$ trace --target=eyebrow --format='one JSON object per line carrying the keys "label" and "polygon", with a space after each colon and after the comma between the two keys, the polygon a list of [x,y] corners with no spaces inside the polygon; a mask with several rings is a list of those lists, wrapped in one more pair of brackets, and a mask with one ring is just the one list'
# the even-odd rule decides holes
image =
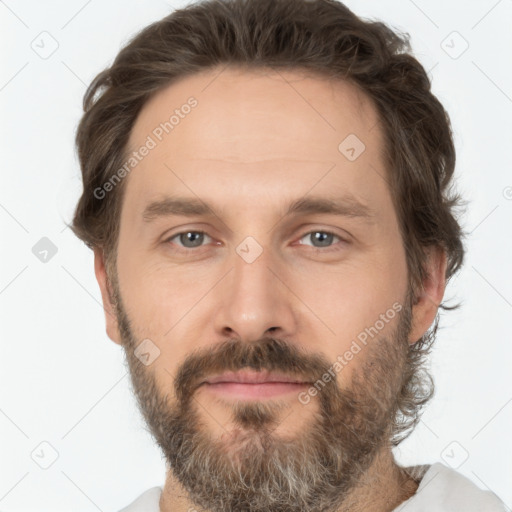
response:
{"label": "eyebrow", "polygon": [[[284,217],[313,214],[328,214],[354,218],[360,218],[368,222],[372,222],[376,216],[376,212],[371,208],[358,201],[355,197],[346,195],[336,199],[314,196],[300,198],[289,205]],[[211,217],[215,216],[213,205],[195,198],[177,197],[167,197],[151,202],[145,208],[142,215],[143,221],[149,223],[160,217],[178,216],[206,216]]]}

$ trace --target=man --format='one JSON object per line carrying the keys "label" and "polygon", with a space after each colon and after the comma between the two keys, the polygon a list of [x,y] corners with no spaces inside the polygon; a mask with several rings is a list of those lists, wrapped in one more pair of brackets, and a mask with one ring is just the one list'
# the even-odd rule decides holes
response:
{"label": "man", "polygon": [[362,21],[339,2],[327,0],[211,0],[182,9],[143,30],[120,52],[112,66],[97,76],[86,94],[77,140],[84,186],[72,230],[94,250],[96,275],[104,303],[108,336],[124,348],[138,405],[169,465],[164,486],[148,490],[124,511],[333,511],[505,510],[499,499],[441,463],[404,468],[396,464],[391,450],[411,433],[433,392],[430,376],[421,368],[432,344],[445,286],[464,261],[460,227],[452,212],[459,198],[447,194],[456,162],[448,117],[431,91],[425,71],[407,51],[407,43],[382,24]]}

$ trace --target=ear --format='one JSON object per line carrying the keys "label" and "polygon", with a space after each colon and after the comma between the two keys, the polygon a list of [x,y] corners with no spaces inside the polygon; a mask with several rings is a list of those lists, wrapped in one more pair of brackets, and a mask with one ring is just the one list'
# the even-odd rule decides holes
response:
{"label": "ear", "polygon": [[122,345],[117,321],[117,317],[113,302],[113,298],[111,292],[111,284],[106,271],[104,254],[102,248],[94,248],[94,260],[95,274],[101,291],[102,299],[106,322],[106,330],[107,334],[111,340],[120,345]]}
{"label": "ear", "polygon": [[425,265],[428,274],[422,284],[422,289],[417,293],[415,301],[412,308],[412,322],[411,331],[409,335],[409,343],[414,344],[422,337],[432,324],[436,316],[440,304],[443,298],[446,285],[446,277],[447,260],[445,251],[441,248],[432,246],[426,249],[427,259]]}

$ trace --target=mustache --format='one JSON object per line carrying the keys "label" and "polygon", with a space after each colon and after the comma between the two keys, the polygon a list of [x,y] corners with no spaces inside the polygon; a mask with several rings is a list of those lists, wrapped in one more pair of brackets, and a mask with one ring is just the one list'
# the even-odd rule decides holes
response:
{"label": "mustache", "polygon": [[213,349],[207,348],[189,355],[178,370],[175,380],[175,389],[176,397],[183,403],[187,403],[194,392],[206,378],[212,375],[230,371],[234,372],[248,368],[257,371],[277,371],[298,376],[305,381],[315,381],[329,368],[330,364],[324,356],[317,354],[306,354],[296,346],[274,337],[265,337],[253,342],[242,342],[238,340],[230,339],[220,343]]}

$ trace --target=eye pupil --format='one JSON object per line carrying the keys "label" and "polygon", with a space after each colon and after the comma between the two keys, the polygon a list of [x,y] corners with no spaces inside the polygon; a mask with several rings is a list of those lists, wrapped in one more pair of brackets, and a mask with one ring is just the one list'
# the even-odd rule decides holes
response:
{"label": "eye pupil", "polygon": [[327,246],[331,244],[332,242],[332,238],[334,235],[324,232],[318,231],[320,232],[316,232],[313,234],[317,241],[324,245],[321,246]]}
{"label": "eye pupil", "polygon": [[[199,232],[185,232],[187,233],[182,233],[180,236],[180,241],[184,246],[189,247],[191,247],[186,245],[186,243],[190,241],[194,244],[195,243],[199,240],[199,244],[194,245],[191,246],[194,247],[200,246],[203,240],[204,234]],[[191,235],[192,240],[189,239],[189,235]]]}

